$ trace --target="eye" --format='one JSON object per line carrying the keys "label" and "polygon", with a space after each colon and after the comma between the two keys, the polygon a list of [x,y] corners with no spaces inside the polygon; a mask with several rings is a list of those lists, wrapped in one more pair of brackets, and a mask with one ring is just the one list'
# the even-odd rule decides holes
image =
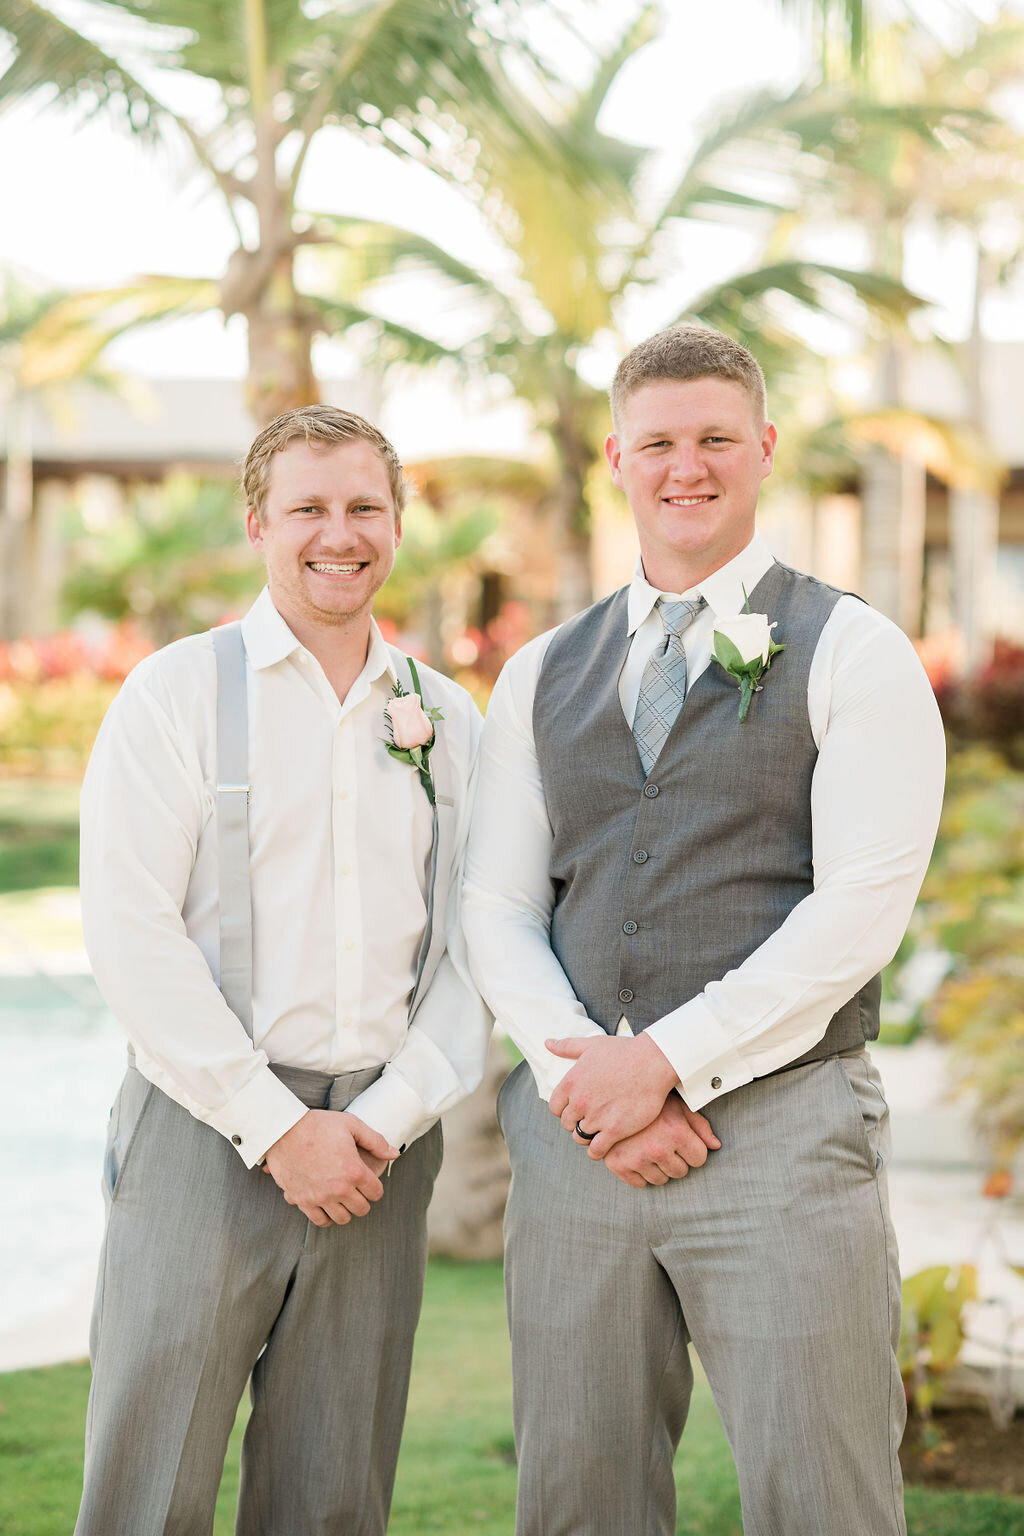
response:
{"label": "eye", "polygon": [[669,441],[665,439],[660,439],[662,440],[653,441],[645,445],[648,448],[652,448],[656,449],[670,446]]}
{"label": "eye", "polygon": [[728,444],[731,440],[725,436],[712,434],[707,436],[704,441],[711,444]]}

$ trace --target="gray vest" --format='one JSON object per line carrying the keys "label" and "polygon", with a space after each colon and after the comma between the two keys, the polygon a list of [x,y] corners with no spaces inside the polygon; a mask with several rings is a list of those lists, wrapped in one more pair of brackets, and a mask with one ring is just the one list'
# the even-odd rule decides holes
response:
{"label": "gray vest", "polygon": [[[629,648],[626,588],[578,615],[558,630],[546,653],[537,685],[533,718],[536,747],[553,835],[550,871],[555,890],[551,945],[589,1016],[611,1034],[624,1014],[636,1033],[695,996],[743,962],[813,889],[810,789],[817,753],[806,712],[808,675],[820,633],[841,592],[777,563],[750,593],[751,609],[779,622],[774,635],[787,649],[775,658],[744,724],[738,722],[739,688],[715,660],[695,682],[647,780],[618,697],[618,679]],[[878,1035],[880,978],[875,977],[841,1007],[801,1063],[857,1047]]]}

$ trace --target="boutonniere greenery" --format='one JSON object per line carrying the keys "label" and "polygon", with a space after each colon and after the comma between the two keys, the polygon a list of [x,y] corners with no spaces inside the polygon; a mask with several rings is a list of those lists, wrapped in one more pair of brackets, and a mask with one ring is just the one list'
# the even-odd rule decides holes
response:
{"label": "boutonniere greenery", "polygon": [[413,658],[407,658],[408,664],[416,692],[409,694],[397,679],[393,685],[392,696],[385,708],[385,725],[388,735],[384,742],[387,751],[395,760],[415,766],[431,806],[435,806],[435,795],[429,763],[429,757],[436,740],[436,724],[445,718],[441,708],[423,709],[418,673]]}
{"label": "boutonniere greenery", "polygon": [[771,632],[776,626],[775,622],[770,623],[766,614],[750,612],[749,599],[744,588],[746,612],[731,618],[716,619],[713,632],[714,657],[728,674],[735,679],[740,689],[739,722],[746,722],[753,694],[762,688],[762,679],[775,655],[784,650],[786,645],[774,642]]}

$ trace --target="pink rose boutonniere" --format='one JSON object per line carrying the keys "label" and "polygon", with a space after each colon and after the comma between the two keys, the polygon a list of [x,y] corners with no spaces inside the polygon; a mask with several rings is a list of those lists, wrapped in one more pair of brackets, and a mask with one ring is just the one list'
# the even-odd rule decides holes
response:
{"label": "pink rose boutonniere", "polygon": [[[390,756],[415,767],[431,805],[435,805],[435,795],[429,763],[429,756],[436,739],[436,724],[444,719],[443,711],[435,707],[425,710],[422,705],[420,692],[408,694],[397,679],[393,686],[393,696],[385,707],[385,726],[389,734],[384,744]],[[419,677],[412,658],[407,658],[414,685],[419,689]]]}

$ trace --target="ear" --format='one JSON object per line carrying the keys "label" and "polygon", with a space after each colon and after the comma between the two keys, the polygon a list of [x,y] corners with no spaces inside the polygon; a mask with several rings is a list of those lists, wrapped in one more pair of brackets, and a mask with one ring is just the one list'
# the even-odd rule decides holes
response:
{"label": "ear", "polygon": [[394,538],[394,547],[396,552],[402,542],[403,534],[402,517],[401,513],[396,513],[395,519]]}
{"label": "ear", "polygon": [[775,451],[777,442],[777,430],[773,422],[767,422],[763,431],[761,440],[762,458],[761,464],[762,478],[766,478],[773,472]]}
{"label": "ear", "polygon": [[622,488],[622,482],[620,465],[621,457],[621,448],[616,434],[612,433],[607,436],[604,447],[605,455],[609,465],[612,481],[617,487]]}
{"label": "ear", "polygon": [[246,531],[249,544],[254,550],[263,551],[263,529],[254,507],[249,506],[246,513]]}

